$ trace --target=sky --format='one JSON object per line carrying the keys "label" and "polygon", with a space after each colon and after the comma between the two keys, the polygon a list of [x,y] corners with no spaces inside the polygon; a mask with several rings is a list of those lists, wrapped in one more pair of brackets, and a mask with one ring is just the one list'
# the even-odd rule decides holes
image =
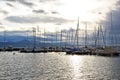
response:
{"label": "sky", "polygon": [[13,31],[13,35],[15,31],[20,31],[22,32],[28,30],[32,30],[33,27],[39,27],[39,28],[42,32],[45,28],[46,30],[46,32],[54,32],[57,30],[67,30],[76,29],[77,27],[77,21],[79,16],[79,28],[82,30],[86,29],[85,28],[85,23],[87,23],[87,29],[92,31],[93,33],[96,29],[94,28],[97,27],[102,24],[102,28],[108,30],[110,29],[111,23],[111,12],[112,14],[112,24],[114,27],[113,31],[114,33],[116,29],[117,31],[115,32],[119,33],[119,29],[120,23],[119,21],[120,17],[119,12],[120,14],[120,0],[0,0],[0,31],[3,31],[4,29],[8,31]]}
{"label": "sky", "polygon": [[[119,8],[119,0],[0,0],[0,26],[1,26],[0,28],[4,27],[8,30],[24,30],[39,26],[41,28],[45,28],[49,31],[55,31],[56,27],[60,29],[68,29],[72,27],[72,28],[76,28],[77,21],[78,15],[80,20],[81,26],[79,27],[84,29],[84,22],[86,22],[89,24],[95,25],[101,23],[102,21],[106,21],[107,18],[109,13],[112,11],[117,11]],[[91,26],[87,28],[89,28],[94,29]]]}

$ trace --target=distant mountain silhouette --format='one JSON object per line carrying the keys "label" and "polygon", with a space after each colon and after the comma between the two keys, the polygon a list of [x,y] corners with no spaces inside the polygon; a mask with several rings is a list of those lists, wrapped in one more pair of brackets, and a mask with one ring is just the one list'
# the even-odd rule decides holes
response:
{"label": "distant mountain silhouette", "polygon": [[[27,37],[23,36],[7,36],[6,38],[5,45],[6,47],[10,46],[17,47],[27,47],[25,46],[33,47],[34,42],[33,41],[33,37],[32,36],[27,39]],[[66,44],[67,46],[67,43],[63,42],[63,43],[58,42],[57,44],[55,40],[56,39],[46,38],[45,41],[47,42],[44,42],[44,38],[37,38],[36,42],[36,46],[41,46],[39,47],[48,46],[56,46],[65,45]],[[0,47],[3,48],[4,46],[4,39],[3,38],[5,37],[1,36],[0,37]],[[41,42],[40,43],[40,41],[41,41]]]}

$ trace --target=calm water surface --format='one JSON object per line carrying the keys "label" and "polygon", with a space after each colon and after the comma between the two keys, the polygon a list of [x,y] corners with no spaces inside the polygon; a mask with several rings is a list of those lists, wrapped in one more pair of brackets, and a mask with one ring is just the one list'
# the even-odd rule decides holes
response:
{"label": "calm water surface", "polygon": [[18,53],[17,51],[15,55],[13,55],[13,52],[1,52],[0,55],[0,80],[120,80],[120,57],[109,57],[91,56],[79,56],[65,55],[65,53],[27,53]]}

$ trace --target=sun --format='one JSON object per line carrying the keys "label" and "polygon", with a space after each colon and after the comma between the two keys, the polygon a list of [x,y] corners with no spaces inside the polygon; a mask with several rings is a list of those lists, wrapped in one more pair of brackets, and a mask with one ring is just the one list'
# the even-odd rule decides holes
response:
{"label": "sun", "polygon": [[[61,0],[61,3],[64,5],[61,5],[59,9],[61,16],[67,19],[71,19],[76,20],[79,15],[80,21],[95,22],[93,23],[98,22],[105,20],[107,15],[114,7],[113,5],[117,4],[116,3],[116,1],[111,1],[111,2],[108,0],[100,0],[102,1],[96,0]],[[101,14],[98,13],[103,13]]]}
{"label": "sun", "polygon": [[[98,17],[94,14],[93,16],[93,12],[96,8],[96,4],[99,2],[92,0],[94,1],[88,0],[62,0],[63,4],[60,9],[60,11],[62,15],[63,16],[68,19],[76,19],[79,15],[80,19],[80,20],[89,21],[92,19],[93,21],[95,18],[96,17]],[[93,17],[94,15],[95,17]]]}

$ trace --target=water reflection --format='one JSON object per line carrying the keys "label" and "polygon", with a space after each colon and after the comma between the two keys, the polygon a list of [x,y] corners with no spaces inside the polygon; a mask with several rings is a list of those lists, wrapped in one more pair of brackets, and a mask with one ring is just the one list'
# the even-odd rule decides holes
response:
{"label": "water reflection", "polygon": [[80,70],[83,65],[84,65],[83,62],[83,57],[82,57],[75,55],[74,56],[70,56],[70,59],[71,65],[73,69],[73,80],[80,79],[80,78],[83,74],[81,70]]}
{"label": "water reflection", "polygon": [[47,53],[43,54],[43,53],[38,54],[28,53],[30,54],[24,53],[16,53],[16,55],[13,55],[13,53],[9,53],[5,52],[7,53],[0,53],[0,80],[120,80],[120,76],[119,78],[120,72],[120,57],[116,58],[110,58],[94,56],[81,56],[73,55],[75,56],[67,55],[62,55],[55,53]]}

